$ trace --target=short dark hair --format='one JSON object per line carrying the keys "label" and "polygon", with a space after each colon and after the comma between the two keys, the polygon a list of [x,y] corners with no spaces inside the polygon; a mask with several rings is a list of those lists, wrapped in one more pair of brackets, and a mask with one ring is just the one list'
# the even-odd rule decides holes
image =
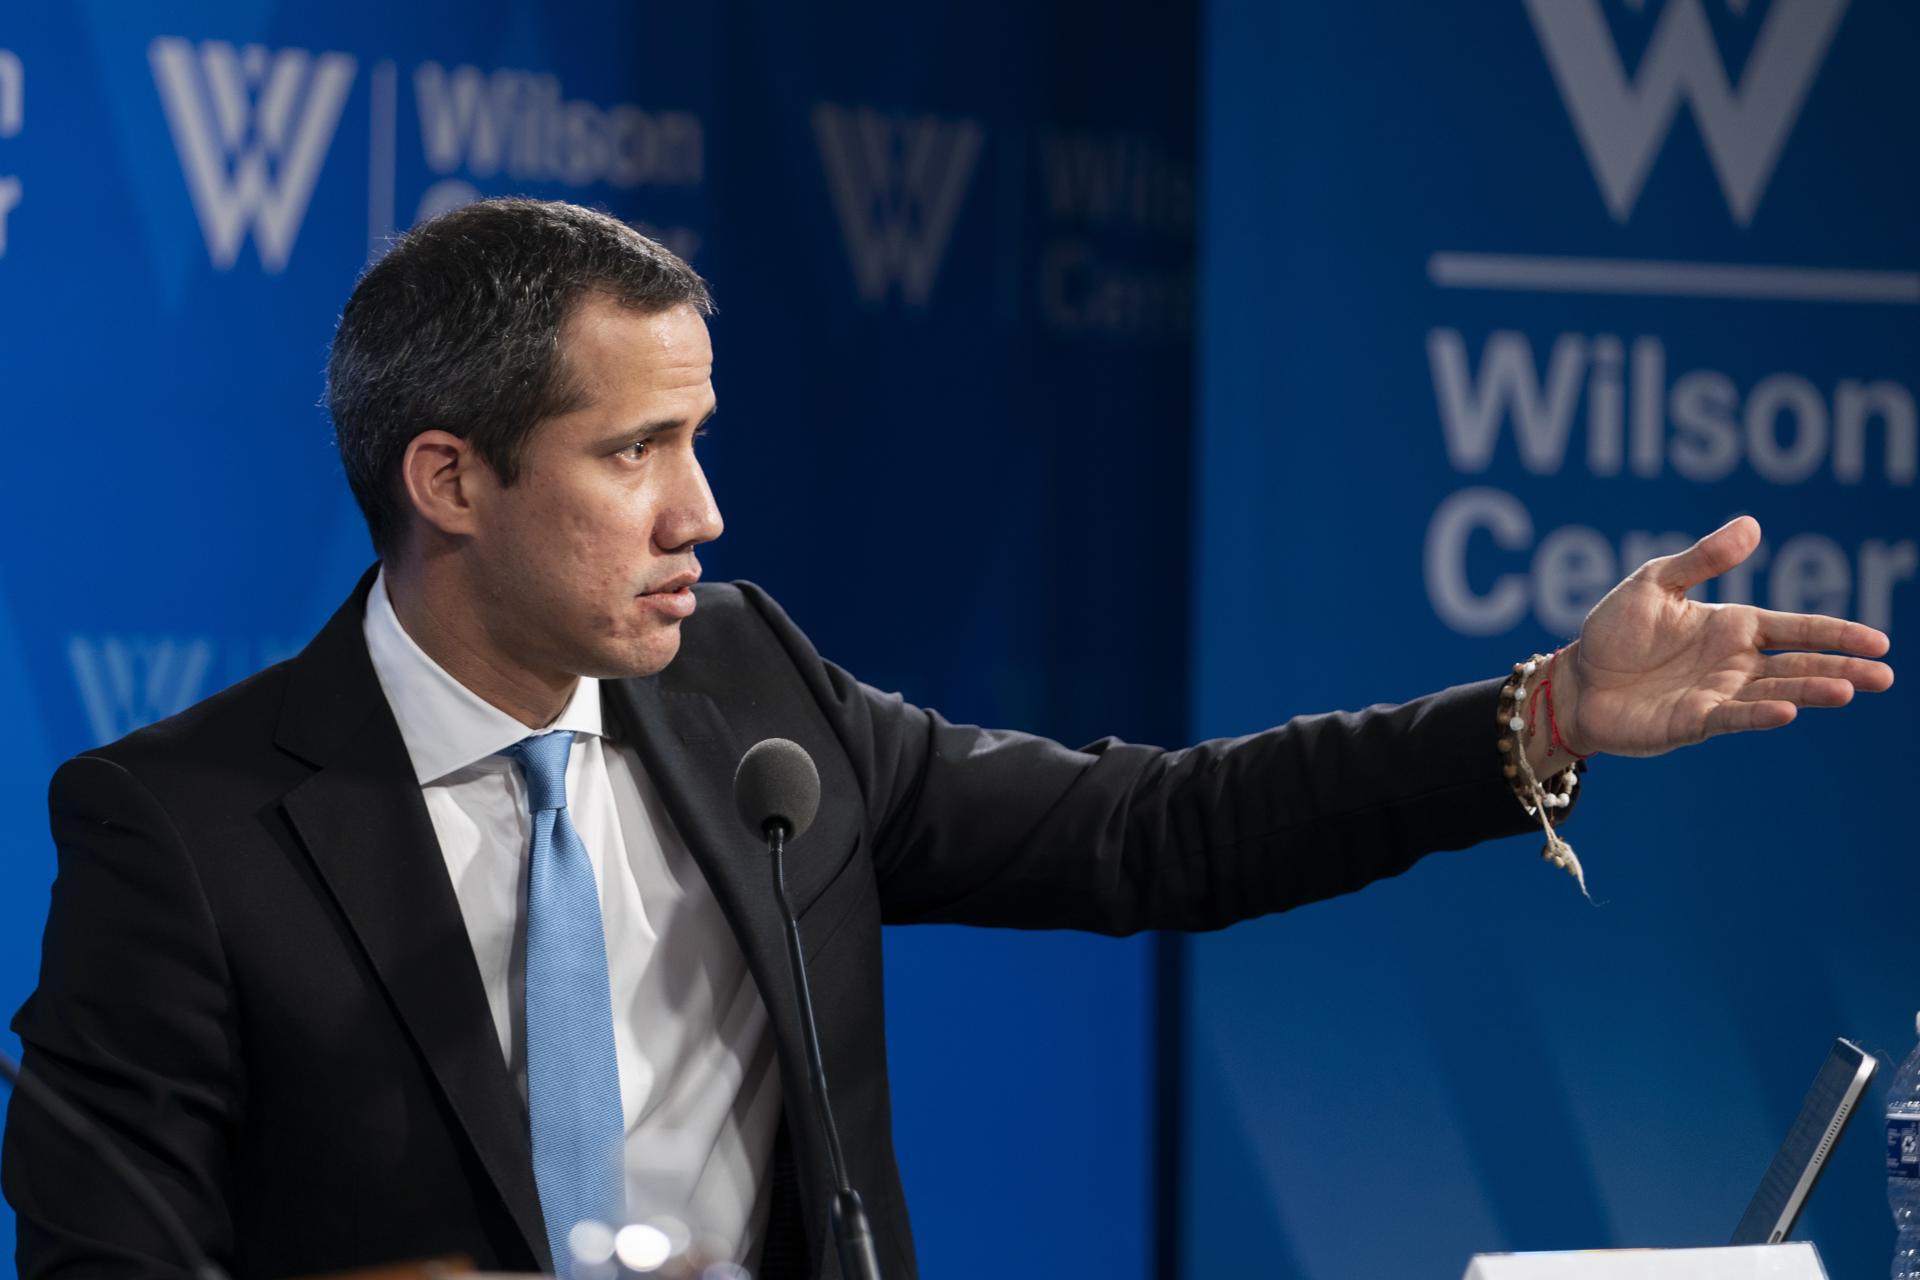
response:
{"label": "short dark hair", "polygon": [[397,474],[408,444],[421,432],[437,428],[467,439],[504,485],[516,482],[529,435],[540,421],[577,407],[580,395],[559,350],[559,334],[586,294],[599,294],[645,315],[688,304],[705,316],[714,309],[706,283],[670,250],[607,214],[567,203],[508,198],[479,201],[436,217],[408,231],[359,280],[337,324],[328,367],[327,402],[346,475],[379,553],[390,554],[407,522]]}

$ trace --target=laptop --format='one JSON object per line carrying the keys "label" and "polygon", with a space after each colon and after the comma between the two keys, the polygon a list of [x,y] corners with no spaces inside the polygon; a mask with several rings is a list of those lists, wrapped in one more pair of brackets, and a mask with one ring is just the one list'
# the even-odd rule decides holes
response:
{"label": "laptop", "polygon": [[1771,1162],[1754,1197],[1732,1236],[1731,1245],[1775,1244],[1787,1240],[1830,1153],[1841,1136],[1877,1066],[1876,1059],[1845,1039],[1837,1039],[1814,1081],[1785,1140]]}

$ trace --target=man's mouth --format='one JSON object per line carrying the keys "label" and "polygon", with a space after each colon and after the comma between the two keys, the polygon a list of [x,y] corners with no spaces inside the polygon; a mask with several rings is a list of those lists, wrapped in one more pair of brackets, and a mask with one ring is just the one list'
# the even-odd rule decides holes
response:
{"label": "man's mouth", "polygon": [[640,594],[638,598],[647,605],[670,617],[681,618],[691,616],[695,608],[695,597],[691,587],[699,580],[700,574],[697,568],[666,579],[654,587]]}

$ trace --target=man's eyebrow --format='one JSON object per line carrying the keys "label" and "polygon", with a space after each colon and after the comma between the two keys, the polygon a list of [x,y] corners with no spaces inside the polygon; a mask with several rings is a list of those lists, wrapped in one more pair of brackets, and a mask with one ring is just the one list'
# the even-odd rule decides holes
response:
{"label": "man's eyebrow", "polygon": [[[682,428],[687,424],[685,419],[676,418],[657,421],[623,429],[608,436],[608,443],[618,442],[631,443],[647,439],[657,434]],[[692,426],[696,432],[705,427],[717,413],[717,402]]]}
{"label": "man's eyebrow", "polygon": [[[642,437],[680,428],[686,424],[684,419],[660,420],[640,427],[634,434]],[[697,431],[705,426],[715,415],[717,408],[717,402],[692,426]]]}

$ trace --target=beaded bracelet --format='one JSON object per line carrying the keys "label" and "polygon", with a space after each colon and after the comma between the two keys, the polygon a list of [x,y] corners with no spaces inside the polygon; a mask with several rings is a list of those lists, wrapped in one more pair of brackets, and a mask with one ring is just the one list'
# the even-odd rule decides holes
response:
{"label": "beaded bracelet", "polygon": [[[1559,836],[1554,824],[1563,819],[1570,808],[1587,757],[1573,752],[1560,738],[1551,703],[1550,674],[1556,655],[1537,655],[1514,666],[1510,677],[1501,687],[1497,701],[1497,715],[1501,733],[1497,744],[1503,760],[1503,772],[1525,813],[1539,820],[1547,839],[1542,858],[1574,876],[1584,895],[1587,891],[1582,867],[1571,846]],[[1538,700],[1546,693],[1547,713],[1553,736],[1548,755],[1563,749],[1572,761],[1542,782],[1526,757],[1525,740],[1533,736]],[[1527,682],[1545,669],[1540,684],[1529,692]]]}

